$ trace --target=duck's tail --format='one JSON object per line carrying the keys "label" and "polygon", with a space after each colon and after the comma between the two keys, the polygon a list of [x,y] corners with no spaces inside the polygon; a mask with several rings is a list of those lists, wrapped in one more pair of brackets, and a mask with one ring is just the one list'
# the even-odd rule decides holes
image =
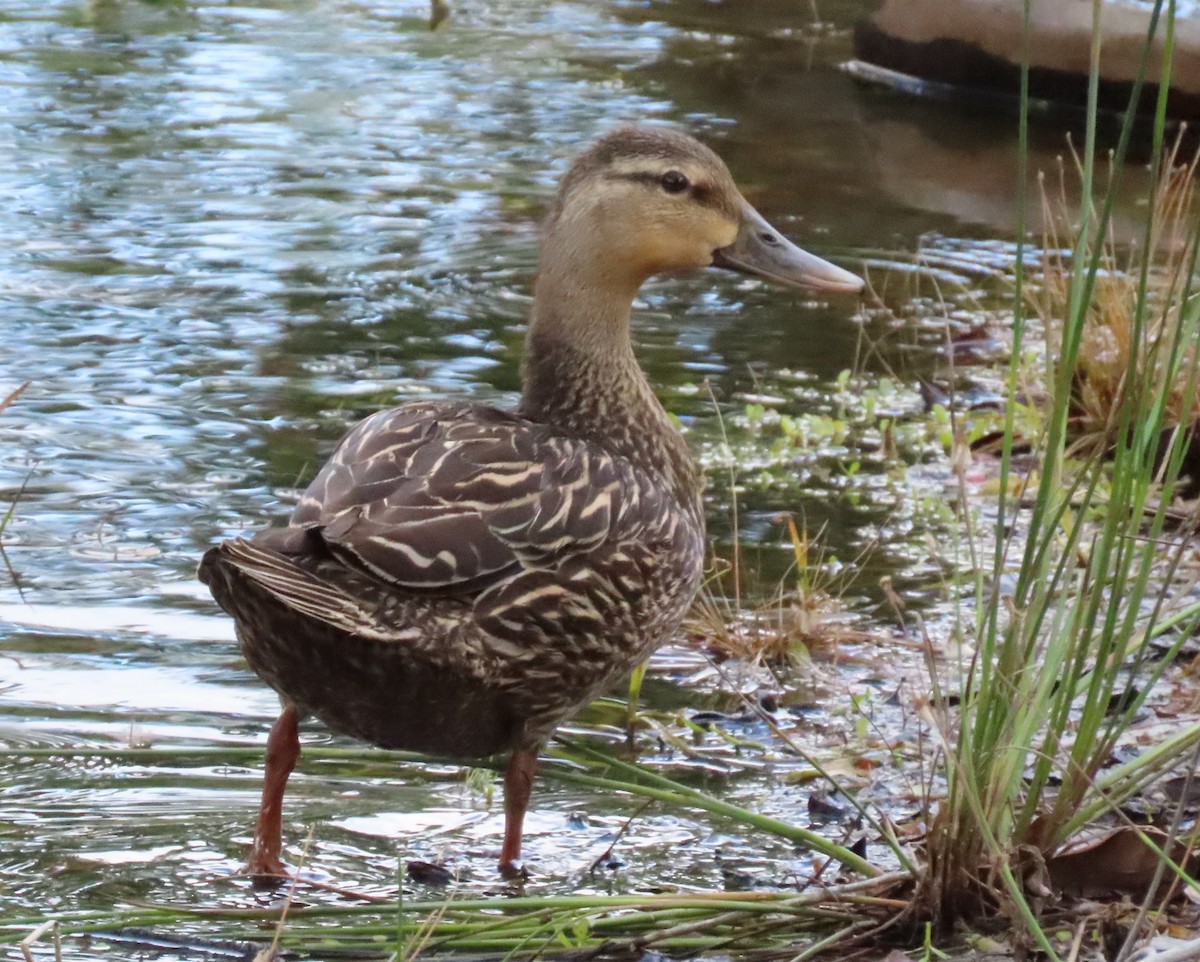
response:
{"label": "duck's tail", "polygon": [[[220,606],[237,620],[247,618],[247,606],[260,606],[265,601],[273,606],[282,606],[291,612],[317,621],[343,632],[369,638],[382,638],[392,634],[354,596],[322,579],[284,554],[242,538],[235,538],[221,543],[209,549],[202,558],[197,574],[200,581],[208,586]],[[244,590],[245,586],[258,589],[248,596]]]}

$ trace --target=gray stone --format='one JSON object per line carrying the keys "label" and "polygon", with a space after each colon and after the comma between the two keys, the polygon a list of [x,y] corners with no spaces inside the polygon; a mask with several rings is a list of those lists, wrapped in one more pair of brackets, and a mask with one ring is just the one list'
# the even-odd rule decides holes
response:
{"label": "gray stone", "polygon": [[[885,0],[880,10],[856,30],[855,51],[859,60],[934,84],[1015,97],[1019,91],[1024,0]],[[1030,90],[1033,97],[1080,107],[1086,105],[1093,12],[1092,0],[1032,0],[1029,44]],[[1129,0],[1110,0],[1101,6],[1100,106],[1119,111],[1125,110],[1147,33],[1153,5]],[[1168,112],[1176,118],[1200,118],[1200,13],[1193,4],[1186,9],[1192,15],[1176,19]],[[1160,20],[1140,107],[1144,111],[1152,110],[1162,65],[1162,38],[1165,32],[1165,14]]]}

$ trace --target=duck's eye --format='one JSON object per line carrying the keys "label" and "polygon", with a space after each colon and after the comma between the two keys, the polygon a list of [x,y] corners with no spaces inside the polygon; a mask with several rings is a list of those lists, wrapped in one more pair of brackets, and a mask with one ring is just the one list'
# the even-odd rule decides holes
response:
{"label": "duck's eye", "polygon": [[683,173],[677,170],[669,170],[661,177],[661,184],[664,190],[670,193],[679,193],[687,189],[689,185],[689,180]]}

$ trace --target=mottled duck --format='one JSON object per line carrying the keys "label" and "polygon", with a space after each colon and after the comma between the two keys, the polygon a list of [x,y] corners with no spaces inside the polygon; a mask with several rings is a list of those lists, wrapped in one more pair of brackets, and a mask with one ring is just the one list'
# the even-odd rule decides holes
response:
{"label": "mottled duck", "polygon": [[798,287],[827,292],[858,292],[861,279],[789,243],[746,202],[721,159],[690,136],[668,129],[629,126],[605,136],[578,158],[564,178],[546,224],[525,351],[522,398],[512,411],[460,399],[414,403],[373,414],[350,430],[303,495],[287,526],[223,542],[206,552],[198,574],[234,621],[248,665],[280,695],[283,709],[268,738],[263,796],[248,870],[257,877],[285,875],[281,855],[281,810],[285,785],[299,755],[297,720],[313,714],[332,729],[380,746],[466,758],[510,754],[504,778],[505,828],[499,868],[507,878],[520,873],[521,833],[538,754],[559,724],[647,656],[677,629],[699,586],[705,548],[702,479],[685,443],[636,361],[630,335],[631,302],[642,283],[653,275],[714,265]]}

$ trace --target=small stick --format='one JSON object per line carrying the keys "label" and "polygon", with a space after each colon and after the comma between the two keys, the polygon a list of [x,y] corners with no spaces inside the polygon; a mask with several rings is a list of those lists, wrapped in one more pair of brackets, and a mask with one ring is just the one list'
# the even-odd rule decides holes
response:
{"label": "small stick", "polygon": [[51,929],[54,933],[55,955],[56,962],[61,962],[61,942],[58,931],[58,919],[48,919],[39,925],[24,938],[19,944],[25,962],[34,962],[31,947],[40,940],[45,933]]}
{"label": "small stick", "polygon": [[591,875],[606,861],[611,857],[614,849],[628,831],[636,818],[640,817],[645,810],[656,800],[650,799],[644,802],[624,823],[618,831],[613,841],[607,849],[593,861],[586,874]]}

